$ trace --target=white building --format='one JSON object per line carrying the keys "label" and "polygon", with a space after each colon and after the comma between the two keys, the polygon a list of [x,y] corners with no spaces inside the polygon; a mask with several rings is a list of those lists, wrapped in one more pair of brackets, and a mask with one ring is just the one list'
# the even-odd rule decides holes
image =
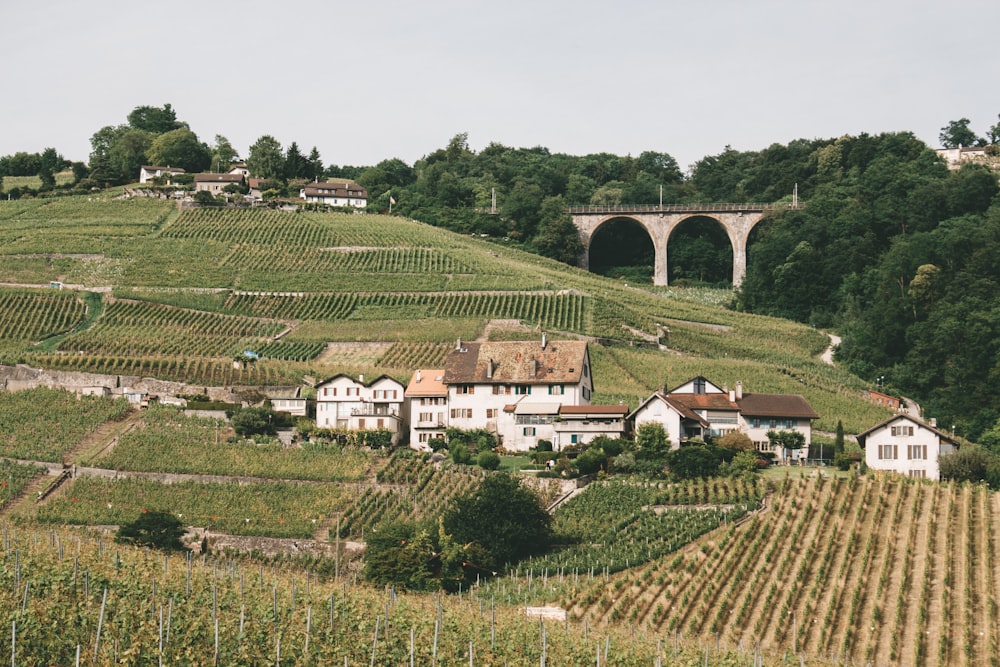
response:
{"label": "white building", "polygon": [[959,444],[953,436],[937,428],[934,421],[927,423],[906,414],[897,414],[857,435],[858,442],[865,451],[865,462],[869,469],[895,472],[912,477],[940,480],[940,456],[957,451]]}
{"label": "white building", "polygon": [[[787,454],[791,462],[803,461],[808,455],[812,421],[820,416],[801,395],[744,393],[741,381],[731,390],[721,388],[699,375],[671,390],[658,391],[645,400],[629,417],[637,430],[645,422],[656,422],[663,426],[674,450],[692,438],[718,437],[734,431],[745,433],[753,442],[758,451],[774,453],[781,462]],[[803,433],[804,447],[786,452],[772,448],[767,435],[767,431],[790,431]]]}
{"label": "white building", "polygon": [[624,437],[627,432],[626,418],[630,410],[624,405],[562,405],[553,426],[553,437],[552,442],[554,451],[560,451],[566,447],[588,444],[600,436],[616,439]]}
{"label": "white building", "polygon": [[415,372],[406,389],[405,418],[409,425],[409,446],[414,449],[429,451],[428,442],[432,439],[445,437],[445,431],[448,425],[448,391],[443,382],[444,369],[420,369]]}
{"label": "white building", "polygon": [[317,385],[316,410],[316,427],[352,431],[379,430],[385,429],[392,433],[392,443],[397,445],[402,435],[402,410],[404,403],[404,388],[402,384],[385,374],[366,384],[362,375],[356,379],[345,374],[339,374]]}
{"label": "white building", "polygon": [[142,165],[140,168],[139,182],[143,184],[155,178],[165,175],[172,176],[186,173],[184,169],[180,168],[175,168],[167,166],[156,166]]}
{"label": "white building", "polygon": [[275,389],[265,390],[265,394],[271,402],[271,406],[274,411],[285,412],[293,416],[300,416],[305,417],[307,414],[307,399],[302,396],[302,387],[295,387],[288,389]]}
{"label": "white building", "polygon": [[501,445],[508,450],[525,451],[537,445],[538,439],[553,440],[555,432],[553,425],[563,405],[585,405],[590,403],[593,387],[587,343],[580,341],[548,341],[544,335],[541,341],[489,342],[459,343],[447,356],[442,381],[447,390],[447,426],[466,430],[485,429],[498,435]]}
{"label": "white building", "polygon": [[307,185],[300,190],[300,197],[307,202],[314,202],[327,204],[333,206],[365,208],[367,204],[367,190],[354,182],[315,182]]}

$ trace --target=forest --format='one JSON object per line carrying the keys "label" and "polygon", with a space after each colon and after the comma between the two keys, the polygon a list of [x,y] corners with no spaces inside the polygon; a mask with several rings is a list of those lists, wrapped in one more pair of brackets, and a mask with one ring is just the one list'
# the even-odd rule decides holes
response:
{"label": "forest", "polygon": [[[387,211],[459,232],[482,235],[575,265],[582,249],[567,209],[570,205],[677,204],[721,202],[788,203],[795,191],[801,207],[772,214],[754,230],[749,243],[746,280],[733,296],[731,308],[787,318],[837,332],[843,339],[837,358],[857,375],[917,401],[947,429],[1000,450],[1000,398],[989,389],[1000,374],[1000,201],[996,168],[1000,122],[978,137],[965,118],[944,125],[939,136],[943,147],[984,146],[988,161],[951,171],[934,150],[908,132],[796,140],[755,151],[731,150],[704,157],[684,172],[668,152],[646,151],[635,157],[604,153],[579,156],[554,153],[543,147],[514,148],[492,143],[476,153],[463,132],[412,165],[393,157],[370,166],[324,165],[315,146],[307,157],[295,142],[284,148],[270,135],[261,136],[244,158],[251,175],[272,180],[271,196],[295,197],[301,184],[318,178],[354,180],[368,189],[371,210]],[[203,143],[169,104],[162,107],[135,107],[123,125],[101,127],[93,136],[89,166],[66,161],[54,150],[0,157],[0,177],[40,175],[40,188],[5,188],[5,194],[36,196],[60,190],[53,184],[52,171],[72,167],[74,181],[63,186],[67,193],[135,181],[141,164],[172,164],[193,171],[218,169],[241,158],[224,135]],[[670,284],[729,287],[733,253],[721,228],[706,217],[681,225],[670,244]],[[592,270],[641,284],[652,276],[652,244],[642,229],[624,219],[606,224],[597,234],[590,259]]]}

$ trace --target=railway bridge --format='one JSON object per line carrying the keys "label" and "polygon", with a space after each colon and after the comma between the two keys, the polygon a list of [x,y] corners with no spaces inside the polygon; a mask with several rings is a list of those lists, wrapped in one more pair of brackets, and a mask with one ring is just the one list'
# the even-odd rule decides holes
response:
{"label": "railway bridge", "polygon": [[732,284],[737,288],[742,282],[746,272],[746,247],[750,232],[768,212],[798,208],[797,202],[792,204],[739,204],[733,203],[678,205],[645,205],[598,207],[570,207],[569,211],[578,230],[584,247],[580,262],[581,267],[589,270],[591,239],[600,226],[609,221],[619,219],[633,220],[644,228],[652,241],[655,253],[654,266],[654,285],[668,285],[667,249],[670,236],[677,227],[688,219],[699,217],[709,218],[719,223],[726,232],[733,250],[733,263]]}

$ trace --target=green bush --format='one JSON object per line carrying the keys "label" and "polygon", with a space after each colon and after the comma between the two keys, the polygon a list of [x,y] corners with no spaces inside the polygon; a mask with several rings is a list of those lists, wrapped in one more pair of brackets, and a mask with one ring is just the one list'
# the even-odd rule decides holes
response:
{"label": "green bush", "polygon": [[477,460],[477,464],[482,468],[488,470],[497,470],[500,465],[500,457],[495,451],[484,451],[479,453]]}

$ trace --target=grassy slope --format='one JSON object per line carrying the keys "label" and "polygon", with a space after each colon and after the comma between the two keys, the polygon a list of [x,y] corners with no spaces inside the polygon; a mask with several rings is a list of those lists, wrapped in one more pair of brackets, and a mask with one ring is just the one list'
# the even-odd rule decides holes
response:
{"label": "grassy slope", "polygon": [[[816,427],[832,431],[840,418],[849,432],[864,429],[885,414],[860,399],[862,381],[817,360],[826,340],[822,333],[786,321],[737,313],[667,293],[640,289],[497,244],[398,218],[368,215],[201,210],[180,212],[168,201],[81,197],[1,203],[0,208],[0,282],[45,283],[54,278],[89,288],[112,287],[117,296],[157,301],[186,309],[261,317],[260,326],[227,345],[224,340],[200,350],[159,348],[163,340],[175,340],[186,331],[175,321],[143,324],[141,334],[113,327],[104,319],[61,343],[62,357],[24,346],[4,360],[94,369],[131,356],[160,360],[135,371],[183,380],[198,358],[222,366],[233,351],[269,340],[276,320],[291,327],[284,342],[380,341],[391,345],[380,354],[329,354],[311,362],[261,361],[256,372],[261,381],[295,381],[303,372],[321,376],[339,372],[388,372],[405,381],[416,365],[439,365],[450,341],[480,335],[488,318],[518,318],[537,332],[544,328],[554,335],[592,336],[626,343],[592,346],[598,400],[636,405],[658,386],[675,385],[698,373],[729,387],[741,379],[747,391],[803,393],[822,416]],[[231,290],[314,293],[319,300],[350,299],[350,305],[338,311],[304,308],[305,296],[266,303],[259,297],[232,297]],[[663,326],[669,351],[627,346],[655,333]],[[253,383],[254,377],[229,372],[218,382]],[[66,352],[89,353],[89,357],[70,359]],[[167,365],[181,354],[187,365]],[[118,366],[113,372],[127,373],[131,367]]]}

